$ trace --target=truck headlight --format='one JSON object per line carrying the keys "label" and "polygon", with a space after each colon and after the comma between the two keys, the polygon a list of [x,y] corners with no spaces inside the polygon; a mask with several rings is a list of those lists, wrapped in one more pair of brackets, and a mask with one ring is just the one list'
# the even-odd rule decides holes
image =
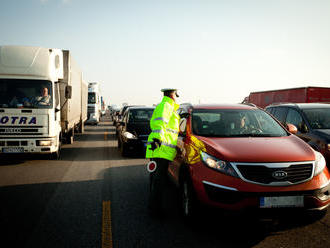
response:
{"label": "truck headlight", "polygon": [[51,146],[52,145],[52,141],[50,140],[38,140],[37,142],[37,146]]}
{"label": "truck headlight", "polygon": [[124,132],[123,136],[124,134],[124,138],[125,137],[128,139],[137,139],[137,137],[131,133],[129,132]]}
{"label": "truck headlight", "polygon": [[322,154],[316,151],[314,151],[316,156],[315,162],[315,166],[314,175],[315,176],[321,173],[324,169],[326,165],[326,163],[325,159]]}
{"label": "truck headlight", "polygon": [[330,152],[330,144],[327,144],[327,148]]}
{"label": "truck headlight", "polygon": [[239,177],[235,170],[230,163],[230,162],[223,161],[212,156],[206,153],[201,151],[201,158],[204,163],[209,167],[213,169],[217,170],[227,175],[229,175],[235,177]]}

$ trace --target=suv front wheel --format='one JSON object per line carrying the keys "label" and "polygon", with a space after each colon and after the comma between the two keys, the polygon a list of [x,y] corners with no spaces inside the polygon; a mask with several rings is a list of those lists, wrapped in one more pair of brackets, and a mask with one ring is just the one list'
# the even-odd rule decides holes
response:
{"label": "suv front wheel", "polygon": [[181,209],[182,215],[185,219],[190,221],[195,214],[197,210],[197,204],[193,188],[192,183],[188,176],[185,176],[182,180],[181,186],[180,189],[180,195]]}

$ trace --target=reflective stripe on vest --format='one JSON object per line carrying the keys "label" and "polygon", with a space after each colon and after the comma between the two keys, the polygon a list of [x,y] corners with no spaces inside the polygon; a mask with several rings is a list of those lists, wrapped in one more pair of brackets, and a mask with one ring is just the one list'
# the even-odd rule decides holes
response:
{"label": "reflective stripe on vest", "polygon": [[[162,141],[161,145],[166,146],[172,148],[174,148],[175,150],[176,146],[169,143],[163,142]],[[147,142],[147,145],[150,145],[154,142]]]}
{"label": "reflective stripe on vest", "polygon": [[166,131],[176,134],[180,133],[179,132],[175,130],[168,128],[167,127]]}
{"label": "reflective stripe on vest", "polygon": [[166,118],[161,117],[157,118],[155,118],[154,121],[156,120],[160,120],[166,122],[164,123],[168,124],[168,121],[164,119]]}

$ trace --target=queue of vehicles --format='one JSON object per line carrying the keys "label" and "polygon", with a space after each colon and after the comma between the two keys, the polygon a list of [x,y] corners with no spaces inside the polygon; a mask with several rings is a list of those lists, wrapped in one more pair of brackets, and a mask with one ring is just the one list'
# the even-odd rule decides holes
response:
{"label": "queue of vehicles", "polygon": [[[84,123],[99,123],[101,110],[99,83],[91,83],[87,84],[78,65],[73,58],[70,51],[66,50],[27,46],[0,46],[0,154],[15,154],[28,153],[49,154],[51,159],[59,159],[62,143],[73,144],[74,134],[84,132]],[[97,101],[90,100],[97,99]]]}
{"label": "queue of vehicles", "polygon": [[52,158],[58,158],[60,154],[62,141],[72,144],[75,131],[82,132],[84,123],[87,118],[87,83],[83,80],[81,71],[68,50],[54,49],[50,49],[38,47],[16,46],[0,46],[0,149],[1,153],[39,153],[50,154]]}

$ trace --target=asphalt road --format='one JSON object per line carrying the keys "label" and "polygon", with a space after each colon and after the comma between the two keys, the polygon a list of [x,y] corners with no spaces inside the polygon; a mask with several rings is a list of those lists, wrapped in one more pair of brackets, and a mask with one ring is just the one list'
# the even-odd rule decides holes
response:
{"label": "asphalt road", "polygon": [[58,247],[118,247],[122,248],[131,247],[188,247],[264,247],[268,248],[293,247],[330,247],[330,212],[320,220],[314,221],[306,220],[305,216],[298,213],[260,218],[253,214],[244,214],[230,215],[219,210],[204,209],[196,222],[191,224],[185,223],[181,218],[177,209],[178,202],[176,188],[169,186],[166,196],[166,213],[162,219],[153,219],[148,214],[146,206],[148,194],[148,174],[145,168],[146,160],[141,156],[123,158],[118,151],[113,127],[109,119],[105,118],[99,126],[87,126],[84,134],[76,136],[74,144],[63,146],[61,161],[51,161],[39,156],[17,157],[9,159],[1,157],[0,164],[0,247],[41,247],[45,248]]}

